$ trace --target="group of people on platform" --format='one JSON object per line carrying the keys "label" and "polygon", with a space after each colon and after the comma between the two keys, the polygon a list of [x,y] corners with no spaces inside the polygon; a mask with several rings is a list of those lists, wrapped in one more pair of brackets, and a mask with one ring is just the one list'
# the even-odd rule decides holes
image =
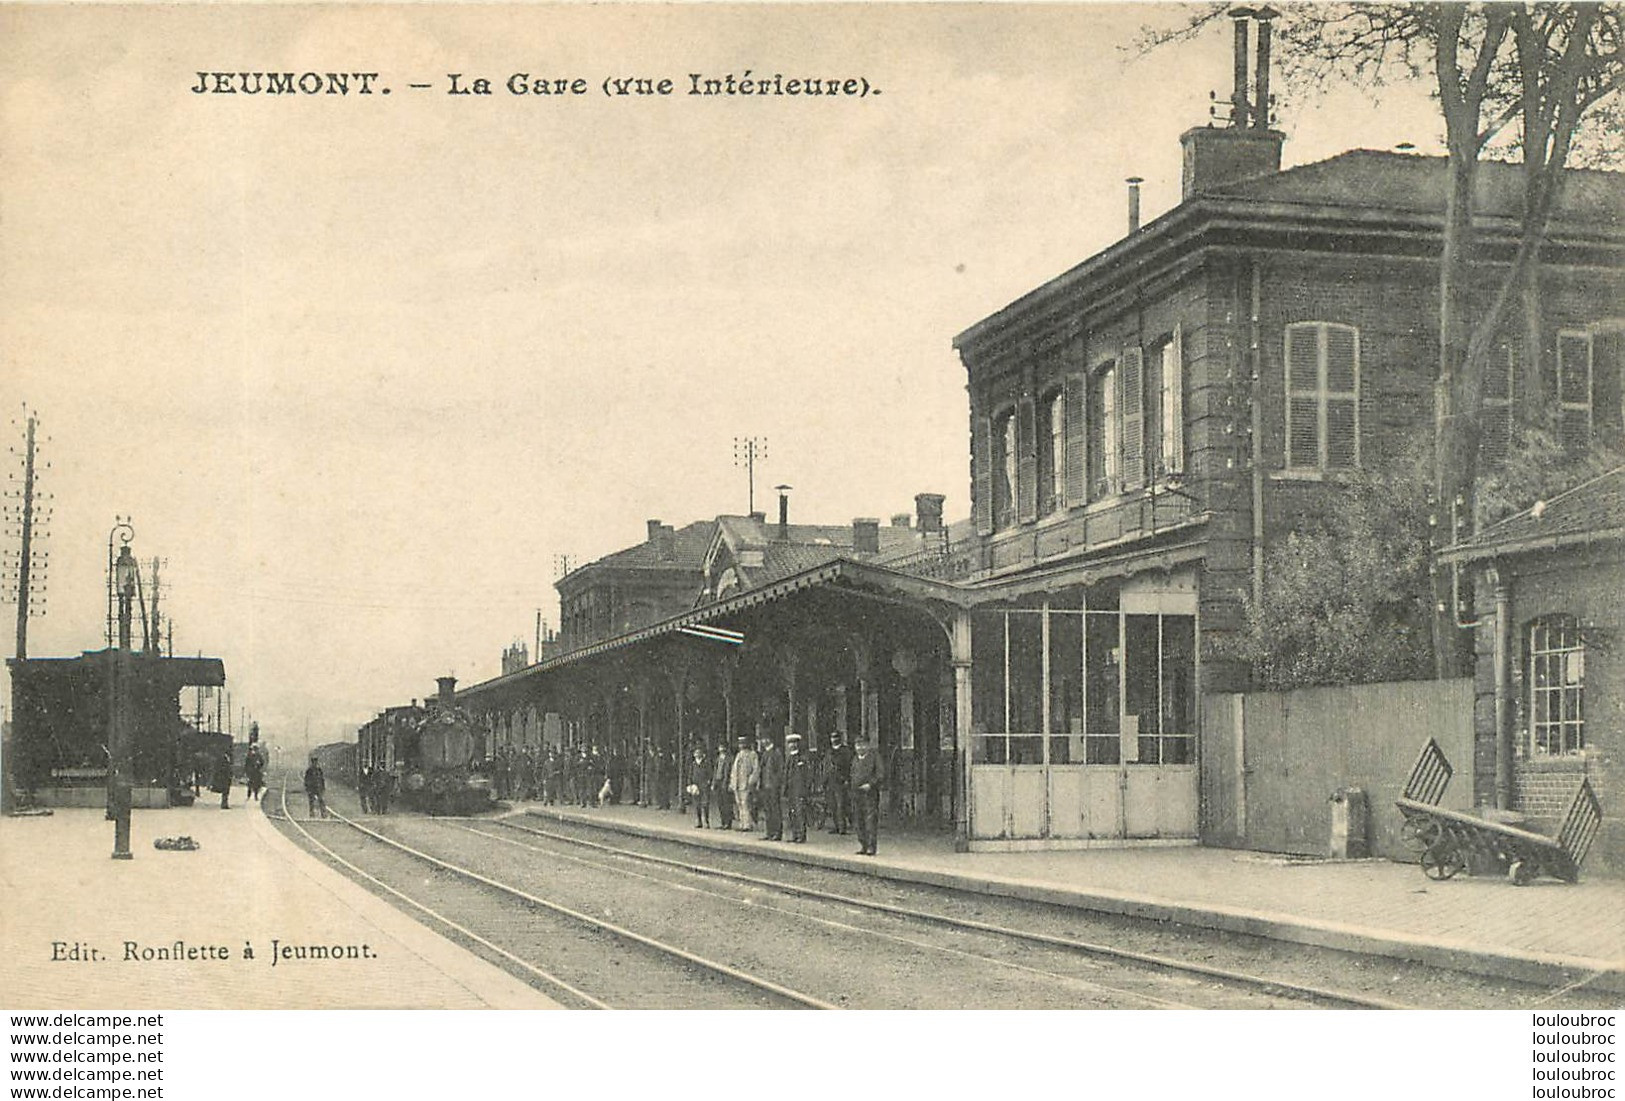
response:
{"label": "group of people on platform", "polygon": [[808,828],[826,828],[833,834],[858,833],[860,854],[875,855],[881,792],[887,775],[879,754],[865,739],[851,747],[839,731],[830,733],[827,752],[806,753],[801,734],[788,734],[782,751],[770,738],[740,737],[735,748],[719,743],[713,757],[696,744],[681,771],[672,753],[651,745],[640,762],[637,753],[603,752],[596,746],[564,747],[500,747],[481,770],[488,772],[497,799],[532,800],[551,805],[600,806],[625,802],[667,810],[676,804],[694,809],[696,829],[712,827],[712,805],[716,806],[717,828],[751,831],[760,828],[764,839],[784,840],[787,827],[791,842],[805,842]]}
{"label": "group of people on platform", "polygon": [[709,766],[703,749],[695,746],[688,794],[695,811],[695,828],[710,828],[712,800],[717,805],[718,828],[749,832],[759,827],[765,840],[783,840],[787,827],[793,843],[805,843],[809,824],[820,829],[827,820],[830,834],[847,834],[855,825],[862,855],[876,855],[880,792],[886,776],[879,756],[865,739],[849,748],[838,731],[831,734],[829,752],[817,756],[804,751],[802,735],[788,733],[783,751],[769,738],[759,738],[753,747],[749,738],[740,737],[734,750],[720,744]]}
{"label": "group of people on platform", "polygon": [[[210,766],[210,790],[220,796],[220,809],[230,809],[230,794],[235,778],[235,771],[232,753],[228,750],[222,750],[214,758]],[[244,759],[244,771],[249,801],[258,801],[264,788],[265,775],[268,759],[265,749],[259,743],[252,743],[246,749]],[[194,779],[194,793],[196,793],[196,779]],[[202,772],[201,766],[194,771]]]}

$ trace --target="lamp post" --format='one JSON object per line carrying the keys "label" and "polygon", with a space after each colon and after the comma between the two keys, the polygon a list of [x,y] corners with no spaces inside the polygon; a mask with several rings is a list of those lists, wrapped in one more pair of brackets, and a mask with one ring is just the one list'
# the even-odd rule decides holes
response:
{"label": "lamp post", "polygon": [[[115,605],[118,647],[109,649],[109,678],[110,714],[108,747],[110,772],[109,807],[115,826],[113,860],[128,860],[133,858],[130,848],[131,768],[126,691],[133,600],[135,595],[137,566],[129,545],[135,533],[127,518],[120,517],[108,536],[109,632],[111,636]],[[113,552],[115,537],[121,540],[116,560]]]}

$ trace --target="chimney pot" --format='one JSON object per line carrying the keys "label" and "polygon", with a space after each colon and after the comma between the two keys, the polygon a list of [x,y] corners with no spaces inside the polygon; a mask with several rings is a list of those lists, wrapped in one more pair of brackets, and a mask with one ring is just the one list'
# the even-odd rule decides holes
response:
{"label": "chimney pot", "polygon": [[853,523],[853,551],[862,554],[876,554],[879,550],[879,520],[875,518],[854,518]]}
{"label": "chimney pot", "polygon": [[1256,67],[1255,77],[1256,87],[1252,116],[1253,128],[1260,131],[1268,131],[1270,127],[1271,20],[1280,13],[1266,6],[1255,12],[1258,28]]}
{"label": "chimney pot", "polygon": [[1247,20],[1255,14],[1251,8],[1237,7],[1230,10],[1229,15],[1234,21],[1234,65],[1231,125],[1236,128],[1247,128],[1249,121],[1248,86],[1248,41],[1249,33]]}
{"label": "chimney pot", "polygon": [[780,541],[788,541],[788,493],[793,487],[786,485],[780,485],[775,487],[779,495],[778,500],[779,507],[778,522],[778,532],[777,536]]}
{"label": "chimney pot", "polygon": [[1143,178],[1136,176],[1127,178],[1128,190],[1128,233],[1133,234],[1140,228],[1141,220],[1141,186]]}

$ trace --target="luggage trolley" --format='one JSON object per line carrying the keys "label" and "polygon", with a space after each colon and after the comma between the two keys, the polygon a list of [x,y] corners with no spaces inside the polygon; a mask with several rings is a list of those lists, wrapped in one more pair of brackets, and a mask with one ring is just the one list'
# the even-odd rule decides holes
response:
{"label": "luggage trolley", "polygon": [[1581,865],[1601,827],[1601,806],[1587,779],[1582,778],[1554,837],[1517,826],[1438,806],[1452,771],[1435,740],[1428,740],[1396,805],[1405,818],[1401,834],[1406,845],[1417,853],[1424,874],[1435,880],[1448,880],[1465,868],[1471,855],[1482,856],[1504,870],[1512,883],[1523,887],[1542,874],[1572,883],[1577,882]]}

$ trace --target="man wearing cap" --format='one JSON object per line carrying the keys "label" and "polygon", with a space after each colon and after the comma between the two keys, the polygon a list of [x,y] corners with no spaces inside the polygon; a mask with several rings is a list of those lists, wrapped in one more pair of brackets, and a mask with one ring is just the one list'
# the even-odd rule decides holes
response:
{"label": "man wearing cap", "polygon": [[829,833],[845,834],[849,831],[851,822],[850,778],[853,756],[853,752],[840,731],[835,729],[830,736],[830,748],[827,767],[829,771],[826,787],[832,821]]}
{"label": "man wearing cap", "polygon": [[813,771],[809,759],[802,751],[802,736],[791,732],[786,738],[786,750],[784,796],[784,806],[792,842],[804,843],[806,839],[808,808],[808,802],[811,792]]}
{"label": "man wearing cap", "polygon": [[750,831],[753,827],[751,801],[760,781],[760,761],[748,738],[742,736],[738,741],[738,750],[732,762],[728,786],[735,801],[735,815],[737,828],[742,831]]}
{"label": "man wearing cap", "polygon": [[876,855],[880,789],[884,781],[884,769],[879,757],[866,738],[860,736],[855,747],[855,756],[851,766],[850,783],[860,842],[859,855]]}
{"label": "man wearing cap", "polygon": [[760,756],[760,782],[761,804],[765,828],[763,840],[783,840],[783,798],[786,772],[784,755],[770,739],[763,738]]}

